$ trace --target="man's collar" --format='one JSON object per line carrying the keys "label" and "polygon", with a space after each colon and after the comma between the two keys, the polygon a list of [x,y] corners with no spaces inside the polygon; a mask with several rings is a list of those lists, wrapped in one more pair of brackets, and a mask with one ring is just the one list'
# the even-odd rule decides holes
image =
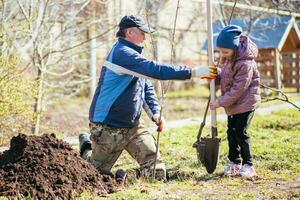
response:
{"label": "man's collar", "polygon": [[142,53],[143,47],[135,44],[123,38],[119,38],[118,41],[131,48],[135,50],[140,53]]}

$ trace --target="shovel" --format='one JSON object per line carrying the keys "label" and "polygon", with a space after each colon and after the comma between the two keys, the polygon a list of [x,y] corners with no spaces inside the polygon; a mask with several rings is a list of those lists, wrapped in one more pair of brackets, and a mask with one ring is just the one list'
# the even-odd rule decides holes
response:
{"label": "shovel", "polygon": [[[208,102],[205,113],[204,118],[198,133],[197,140],[193,146],[196,147],[197,151],[198,158],[204,165],[205,166],[208,173],[213,173],[216,168],[217,162],[218,162],[220,142],[220,138],[217,137],[216,114],[216,110],[211,110],[211,138],[205,137],[206,138],[201,138],[201,136],[202,130],[205,124],[205,122],[210,100],[215,101],[216,92],[215,91],[215,82],[213,79],[210,83],[210,93],[211,91],[210,99]],[[212,18],[212,5],[211,0],[207,0],[207,17],[208,21],[207,26],[208,24],[208,50],[209,66],[214,65],[213,60],[214,51],[213,50],[213,41]]]}
{"label": "shovel", "polygon": [[213,127],[212,128],[212,137],[201,137],[203,128],[204,128],[207,114],[209,106],[210,101],[209,97],[207,104],[204,116],[198,132],[197,139],[197,140],[193,145],[196,149],[198,159],[205,167],[208,173],[213,173],[216,168],[218,160],[219,154],[220,143],[221,139],[217,137],[217,131],[218,130]]}

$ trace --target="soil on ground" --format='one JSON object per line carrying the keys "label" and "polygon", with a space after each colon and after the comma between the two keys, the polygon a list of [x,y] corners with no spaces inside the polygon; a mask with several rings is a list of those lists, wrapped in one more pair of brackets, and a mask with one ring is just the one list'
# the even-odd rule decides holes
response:
{"label": "soil on ground", "polygon": [[5,196],[9,198],[19,198],[31,196],[34,199],[71,199],[78,195],[83,191],[87,190],[97,195],[104,196],[117,190],[117,184],[111,176],[101,175],[94,166],[80,157],[79,153],[72,149],[69,144],[56,138],[54,134],[50,135],[36,136],[27,136],[21,133],[17,136],[12,138],[10,145],[10,149],[0,154],[0,196]]}

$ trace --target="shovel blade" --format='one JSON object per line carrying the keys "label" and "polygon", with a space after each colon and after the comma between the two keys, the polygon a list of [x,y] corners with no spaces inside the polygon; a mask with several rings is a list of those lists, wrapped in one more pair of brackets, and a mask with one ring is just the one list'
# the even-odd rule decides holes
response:
{"label": "shovel blade", "polygon": [[217,137],[213,138],[201,138],[201,140],[197,143],[193,146],[195,146],[197,150],[197,154],[198,158],[205,167],[208,173],[213,173],[216,168],[218,162],[220,143],[221,139]]}

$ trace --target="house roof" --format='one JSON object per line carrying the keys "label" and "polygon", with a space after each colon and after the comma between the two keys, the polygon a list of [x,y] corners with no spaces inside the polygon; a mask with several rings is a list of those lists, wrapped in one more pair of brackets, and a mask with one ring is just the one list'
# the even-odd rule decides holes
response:
{"label": "house roof", "polygon": [[[250,21],[249,19],[232,19],[230,24],[241,26],[245,34],[249,36],[253,42],[255,42],[259,49],[277,48],[281,50],[292,28],[295,30],[299,41],[300,41],[300,32],[298,26],[293,17],[289,16],[282,16],[280,17],[261,18]],[[216,39],[219,33],[225,26],[225,24],[219,20],[218,20],[213,23],[213,27],[214,37],[213,36],[214,44],[214,50],[216,47]],[[208,47],[207,40],[206,40],[201,50],[207,50]]]}

